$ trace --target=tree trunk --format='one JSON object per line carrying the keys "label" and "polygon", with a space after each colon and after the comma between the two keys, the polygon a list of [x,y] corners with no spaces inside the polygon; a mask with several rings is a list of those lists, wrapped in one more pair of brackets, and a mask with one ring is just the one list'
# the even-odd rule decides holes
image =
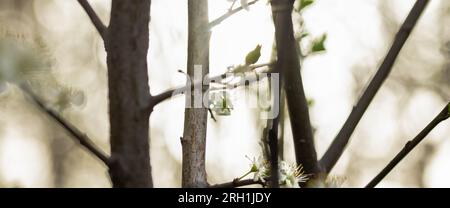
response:
{"label": "tree trunk", "polygon": [[149,148],[149,116],[150,112],[146,109],[150,96],[148,83],[147,56],[149,41],[150,0],[129,1],[119,0],[113,0],[112,3],[110,24],[105,43],[107,55],[109,98],[110,131],[111,149],[111,158],[110,171],[113,187],[153,187],[153,182],[152,184]]}
{"label": "tree trunk", "polygon": [[277,67],[282,73],[282,81],[285,91],[292,130],[297,164],[301,164],[304,168],[305,172],[309,174],[318,174],[319,170],[310,120],[307,102],[303,87],[300,71],[300,64],[299,55],[296,46],[296,41],[294,37],[292,18],[292,12],[294,0],[272,0],[271,2],[274,22],[275,26],[275,31],[277,50]]}
{"label": "tree trunk", "polygon": [[[182,164],[182,187],[208,187],[205,166],[206,138],[208,109],[203,104],[203,94],[207,95],[207,90],[210,84],[205,84],[199,89],[191,89],[190,93],[186,93],[186,105],[184,127],[184,132],[182,140],[182,152],[183,157]],[[188,62],[187,60],[188,74],[194,84],[198,81],[202,81],[203,77],[209,73],[209,45],[210,33],[208,29],[208,0],[188,0]],[[194,77],[195,72],[201,66],[201,77]]]}

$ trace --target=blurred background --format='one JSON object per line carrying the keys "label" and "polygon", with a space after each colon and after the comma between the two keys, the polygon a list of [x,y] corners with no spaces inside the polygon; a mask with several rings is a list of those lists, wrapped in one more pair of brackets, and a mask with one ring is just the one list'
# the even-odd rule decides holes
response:
{"label": "blurred background", "polygon": [[[73,141],[66,132],[32,104],[12,83],[19,79],[32,83],[33,89],[54,109],[81,129],[106,151],[109,151],[108,134],[106,58],[102,41],[84,11],[75,0],[0,0],[0,187],[111,187],[106,167]],[[353,135],[349,146],[331,174],[344,180],[343,187],[362,187],[386,165],[408,140],[413,138],[443,107],[450,100],[450,1],[434,0],[429,5],[402,51],[389,78],[378,93]],[[363,0],[318,0],[303,12],[304,27],[315,37],[327,32],[326,52],[309,56],[301,63],[306,94],[313,102],[310,111],[315,133],[317,151],[320,157],[339,130],[359,97],[384,57],[398,29],[415,1]],[[250,162],[246,157],[258,157],[261,153],[258,142],[265,122],[259,118],[259,109],[246,107],[238,89],[231,92],[234,109],[229,116],[218,117],[216,122],[209,120],[207,136],[207,171],[210,184],[230,181],[249,170]],[[151,93],[157,93],[184,83],[186,76],[176,71],[186,69],[187,47],[187,0],[153,0],[151,9],[149,70]],[[274,34],[270,7],[264,0],[235,15],[213,29],[211,41],[211,75],[225,73],[228,66],[242,63],[246,54],[258,44],[262,45],[262,57],[258,63],[270,62]],[[446,121],[435,128],[423,142],[389,174],[379,187],[450,187],[450,122]],[[183,132],[184,97],[176,97],[157,106],[151,117],[151,157],[155,187],[181,187],[181,146],[179,139]],[[211,20],[226,12],[231,3],[225,0],[209,0]],[[109,21],[110,0],[90,0],[92,5],[105,23]],[[294,162],[289,122],[285,122],[285,160]]]}

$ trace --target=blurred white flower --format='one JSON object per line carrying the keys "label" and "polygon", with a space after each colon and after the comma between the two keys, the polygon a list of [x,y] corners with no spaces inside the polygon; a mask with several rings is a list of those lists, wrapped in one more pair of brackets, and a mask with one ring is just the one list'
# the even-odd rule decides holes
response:
{"label": "blurred white flower", "polygon": [[[279,161],[279,182],[280,186],[290,188],[300,188],[299,183],[308,181],[309,177],[303,172],[302,167],[295,164],[291,164],[285,161]],[[270,167],[270,163],[266,161],[260,156],[258,159],[253,158],[251,161],[252,162],[250,171],[242,177],[240,179],[246,176],[250,173],[254,173],[254,178],[253,176],[254,181],[260,181],[264,183],[270,178],[270,173],[271,169]]]}
{"label": "blurred white flower", "polygon": [[260,156],[256,161],[255,157],[252,161],[252,167],[251,169],[254,173],[253,181],[260,181],[264,183],[269,176],[270,178],[270,166],[268,162],[266,161]]}
{"label": "blurred white flower", "polygon": [[308,175],[304,174],[304,172],[301,165],[297,166],[296,164],[290,164],[284,161],[280,161],[279,166],[279,184],[284,187],[291,188],[300,188],[299,183],[308,181]]}
{"label": "blurred white flower", "polygon": [[232,111],[233,107],[230,97],[232,96],[226,91],[213,91],[215,92],[210,92],[210,102],[209,106],[211,110],[215,112],[218,115],[223,116],[227,116],[231,114],[231,109]]}

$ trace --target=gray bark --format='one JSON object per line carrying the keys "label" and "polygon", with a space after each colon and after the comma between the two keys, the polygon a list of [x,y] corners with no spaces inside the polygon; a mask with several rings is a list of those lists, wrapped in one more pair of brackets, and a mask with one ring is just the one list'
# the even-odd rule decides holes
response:
{"label": "gray bark", "polygon": [[[208,110],[203,106],[196,108],[194,106],[194,100],[199,98],[202,94],[207,93],[208,85],[203,85],[198,89],[191,89],[191,92],[186,94],[186,104],[190,106],[186,108],[185,112],[184,131],[182,141],[182,187],[208,187],[205,165],[206,139]],[[209,45],[210,33],[208,27],[209,22],[208,17],[208,0],[188,0],[188,58],[187,65],[188,69],[187,73],[194,81],[194,65],[202,65],[202,79],[209,71]]]}
{"label": "gray bark", "polygon": [[149,118],[150,112],[147,107],[150,95],[148,83],[147,56],[149,41],[150,0],[131,1],[117,0],[112,1],[110,26],[106,35],[105,43],[107,55],[109,98],[110,131],[111,149],[110,171],[113,187],[153,187],[153,182],[152,184],[149,148]]}

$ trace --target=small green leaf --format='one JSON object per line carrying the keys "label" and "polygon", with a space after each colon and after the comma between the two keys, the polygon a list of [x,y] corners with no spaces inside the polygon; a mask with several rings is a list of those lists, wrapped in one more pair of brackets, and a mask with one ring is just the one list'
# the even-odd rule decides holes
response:
{"label": "small green leaf", "polygon": [[298,3],[300,3],[299,11],[301,11],[305,8],[309,6],[314,3],[314,0],[302,0]]}
{"label": "small green leaf", "polygon": [[311,53],[315,53],[319,52],[326,51],[325,44],[326,38],[327,40],[327,34],[323,34],[322,36],[316,39],[312,42]]}
{"label": "small green leaf", "polygon": [[450,115],[450,103],[448,106],[448,115]]}
{"label": "small green leaf", "polygon": [[257,45],[254,50],[251,51],[246,55],[245,60],[245,65],[250,66],[248,65],[254,64],[258,61],[261,55],[261,45]]}
{"label": "small green leaf", "polygon": [[313,99],[307,99],[307,103],[308,107],[313,107],[315,103],[315,100]]}

